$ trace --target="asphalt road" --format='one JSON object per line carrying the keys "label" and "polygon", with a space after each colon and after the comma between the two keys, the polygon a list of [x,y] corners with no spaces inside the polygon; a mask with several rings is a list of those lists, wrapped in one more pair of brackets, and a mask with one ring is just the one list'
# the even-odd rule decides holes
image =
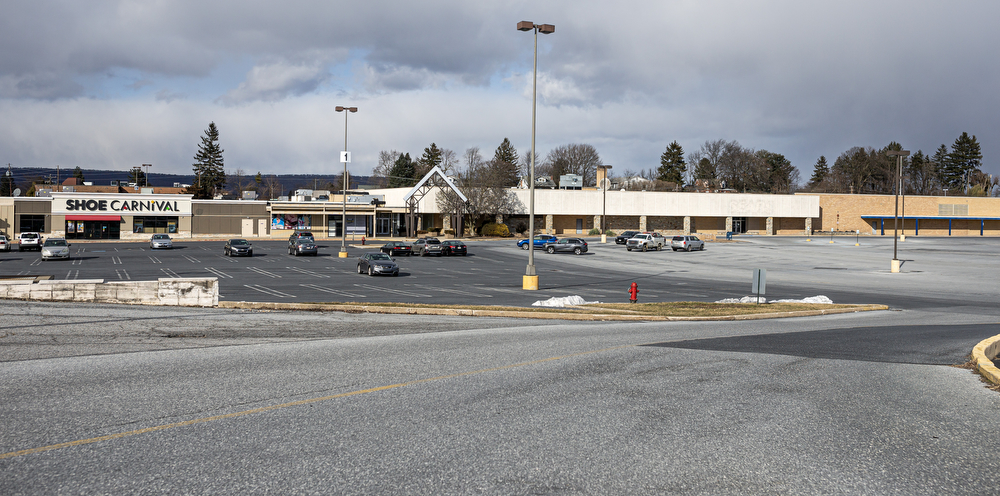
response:
{"label": "asphalt road", "polygon": [[[589,256],[536,254],[542,288],[537,296],[498,291],[504,304],[524,304],[543,295],[624,298],[624,281],[640,280],[640,299],[710,299],[748,294],[752,268],[768,269],[768,298],[825,295],[837,302],[887,303],[893,311],[750,322],[620,323],[140,307],[0,301],[0,494],[152,493],[419,494],[679,493],[684,494],[978,494],[996,492],[997,459],[991,452],[1000,440],[1000,395],[957,366],[977,341],[999,333],[997,239],[908,239],[900,249],[904,273],[890,275],[891,239],[861,245],[792,238],[751,238],[741,243],[713,244],[703,253],[626,253],[622,247],[596,246]],[[310,277],[292,267],[330,276],[322,285],[372,297],[412,280],[449,289],[496,286],[519,291],[526,253],[499,242],[475,243],[468,259],[403,259],[405,277],[373,279],[350,272],[351,262],[329,257],[297,261],[264,243],[277,279]],[[86,250],[78,269],[66,261],[41,263],[95,278],[85,264],[120,256],[98,273],[113,274],[116,265],[133,277],[184,268],[201,275],[206,267],[232,267],[234,281],[222,285],[228,299],[251,294],[235,278],[264,261],[216,259],[210,243],[192,243],[165,255],[142,252],[110,256]],[[423,288],[438,300],[473,302],[482,299]],[[10,275],[17,253],[0,255],[0,271]],[[257,283],[270,289],[275,281],[258,274]]]}

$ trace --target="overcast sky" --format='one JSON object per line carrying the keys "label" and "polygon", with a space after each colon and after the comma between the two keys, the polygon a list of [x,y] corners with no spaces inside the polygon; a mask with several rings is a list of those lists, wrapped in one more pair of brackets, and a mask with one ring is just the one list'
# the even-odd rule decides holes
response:
{"label": "overcast sky", "polygon": [[542,158],[553,147],[573,143],[592,144],[617,174],[658,167],[660,154],[676,139],[688,154],[710,139],[738,140],[745,147],[785,154],[806,182],[819,155],[830,161],[853,146],[881,147],[892,141],[929,154],[942,144],[951,145],[963,131],[978,136],[987,173],[1000,174],[1000,90],[1000,58],[993,52],[1000,44],[1000,2],[993,0],[885,0],[805,2],[800,0],[548,1],[192,1],[13,1],[5,2],[0,27],[0,161],[14,166],[125,170],[145,162],[154,164],[150,172],[189,173],[200,139],[212,120],[218,125],[227,171],[239,168],[250,173],[338,173],[344,141],[344,114],[333,111],[338,104],[360,108],[348,118],[352,174],[370,174],[380,150],[396,149],[418,157],[431,142],[459,153],[478,146],[488,158],[506,136],[522,154],[530,149],[532,33],[516,31],[517,21],[554,24],[555,34],[539,35],[537,151]]}

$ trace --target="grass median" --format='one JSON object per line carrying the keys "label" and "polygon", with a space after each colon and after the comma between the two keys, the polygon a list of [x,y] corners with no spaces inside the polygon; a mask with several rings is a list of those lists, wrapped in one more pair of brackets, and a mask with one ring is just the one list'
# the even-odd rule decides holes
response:
{"label": "grass median", "polygon": [[745,304],[741,303],[675,302],[653,303],[610,303],[563,307],[527,307],[396,303],[392,302],[376,303],[345,302],[341,303],[274,303],[228,302],[219,304],[224,307],[269,310],[340,311],[351,313],[395,313],[488,316],[502,316],[532,318],[556,318],[610,320],[699,320],[789,317],[880,310],[887,310],[885,305],[863,305],[796,303]]}

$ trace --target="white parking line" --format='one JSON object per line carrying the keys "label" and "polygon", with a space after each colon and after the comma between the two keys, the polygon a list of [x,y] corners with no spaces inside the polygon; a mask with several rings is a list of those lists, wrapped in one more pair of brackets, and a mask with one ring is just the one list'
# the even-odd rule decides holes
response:
{"label": "white parking line", "polygon": [[423,298],[430,298],[431,295],[424,293],[418,293],[406,291],[383,288],[377,286],[373,286],[360,284],[354,284],[355,287],[359,287],[368,290],[384,292],[393,294],[397,294],[414,297]]}
{"label": "white parking line", "polygon": [[362,294],[352,293],[341,291],[335,289],[309,284],[300,284],[300,286],[312,290],[334,294],[350,298],[367,298],[367,296]]}
{"label": "white parking line", "polygon": [[112,256],[111,260],[112,260],[113,265],[121,265],[122,263],[122,261],[120,257],[116,256]]}
{"label": "white parking line", "polygon": [[184,258],[193,263],[200,263],[200,260],[193,257],[187,255],[183,255]]}
{"label": "white parking line", "polygon": [[160,270],[170,278],[180,278],[180,276],[170,268],[161,268]]}
{"label": "white parking line", "polygon": [[246,269],[257,273],[263,275],[273,278],[280,278],[283,276],[255,267],[248,267]]}
{"label": "white parking line", "polygon": [[207,267],[204,269],[220,278],[233,278],[233,276],[212,267]]}
{"label": "white parking line", "polygon": [[492,298],[494,295],[484,294],[472,293],[467,290],[461,290],[433,287],[428,289],[430,290],[449,293],[472,297],[485,298]]}
{"label": "white parking line", "polygon": [[72,259],[72,265],[78,266],[82,264],[83,260],[82,258],[74,258],[76,259]]}
{"label": "white parking line", "polygon": [[131,279],[129,275],[126,270],[122,269],[115,269],[116,273],[117,277],[118,275],[119,280],[129,280]]}
{"label": "white parking line", "polygon": [[66,277],[64,278],[67,280],[73,280],[77,279],[79,274],[79,270],[72,270],[68,272]]}
{"label": "white parking line", "polygon": [[151,261],[151,263],[156,264],[160,264],[163,262],[156,257],[152,256],[147,256]]}
{"label": "white parking line", "polygon": [[306,275],[313,277],[324,278],[329,278],[332,276],[325,274],[319,274],[312,271],[307,271],[309,270],[293,267],[286,267],[286,269]]}
{"label": "white parking line", "polygon": [[263,286],[255,285],[244,285],[244,287],[260,292],[274,296],[277,296],[283,298],[296,298],[296,296],[271,289]]}

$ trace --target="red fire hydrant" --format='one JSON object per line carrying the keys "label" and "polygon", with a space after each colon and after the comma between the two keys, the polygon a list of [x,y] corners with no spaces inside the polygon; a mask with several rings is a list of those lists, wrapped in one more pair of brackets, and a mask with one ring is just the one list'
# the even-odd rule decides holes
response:
{"label": "red fire hydrant", "polygon": [[636,282],[633,282],[629,288],[628,292],[630,296],[630,303],[637,303],[637,296],[639,291]]}
{"label": "red fire hydrant", "polygon": [[362,245],[365,245],[365,241],[366,241],[365,237],[363,235],[361,242]]}

